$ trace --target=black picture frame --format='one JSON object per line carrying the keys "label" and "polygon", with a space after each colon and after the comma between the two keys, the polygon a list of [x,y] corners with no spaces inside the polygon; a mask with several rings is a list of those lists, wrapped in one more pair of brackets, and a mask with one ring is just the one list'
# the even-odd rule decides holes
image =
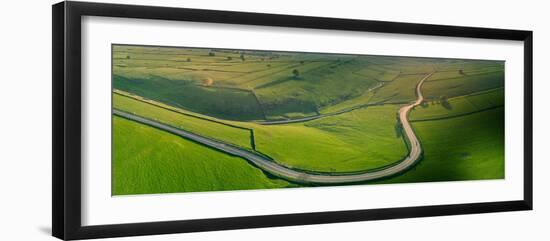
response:
{"label": "black picture frame", "polygon": [[[253,13],[128,5],[80,2],[61,2],[52,6],[53,39],[52,43],[53,115],[52,125],[53,133],[53,161],[52,230],[53,236],[63,239],[80,239],[191,232],[315,224],[390,219],[526,210],[533,210],[532,175],[532,78],[533,54],[532,31],[467,27],[360,20]],[[203,219],[90,226],[81,226],[81,136],[81,16],[94,16],[220,23],[336,30],[364,31],[369,32],[476,38],[524,41],[524,192],[523,199],[509,201],[426,206],[308,213]]]}

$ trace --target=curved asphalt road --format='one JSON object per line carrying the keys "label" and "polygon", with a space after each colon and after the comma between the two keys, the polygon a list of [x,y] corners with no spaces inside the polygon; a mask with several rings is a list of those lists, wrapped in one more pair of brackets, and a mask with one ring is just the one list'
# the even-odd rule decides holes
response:
{"label": "curved asphalt road", "polygon": [[400,121],[406,136],[411,146],[408,156],[402,161],[396,165],[384,169],[358,174],[340,175],[314,174],[297,171],[281,165],[260,155],[250,151],[236,147],[232,145],[215,140],[148,119],[115,109],[113,110],[113,114],[125,118],[148,125],[197,142],[226,153],[241,157],[253,163],[260,168],[276,176],[292,181],[304,183],[332,184],[360,182],[382,178],[396,174],[405,170],[414,164],[419,158],[422,152],[420,143],[413,130],[408,120],[408,113],[416,106],[420,105],[424,99],[421,91],[421,87],[425,80],[429,78],[434,73],[429,73],[416,86],[417,101],[409,105],[401,107],[398,112]]}

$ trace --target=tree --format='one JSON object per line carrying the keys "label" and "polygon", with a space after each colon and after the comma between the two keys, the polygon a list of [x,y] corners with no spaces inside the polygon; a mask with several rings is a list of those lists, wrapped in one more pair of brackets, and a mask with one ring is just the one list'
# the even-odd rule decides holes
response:
{"label": "tree", "polygon": [[241,53],[240,55],[240,59],[243,61],[245,61],[244,53]]}
{"label": "tree", "polygon": [[231,61],[233,59],[231,58],[233,57],[229,56],[228,55],[227,60]]}
{"label": "tree", "polygon": [[209,56],[215,56],[215,53],[213,52],[209,52]]}
{"label": "tree", "polygon": [[453,108],[452,107],[448,100],[448,97],[445,95],[441,96],[440,97],[440,102],[443,107],[449,110]]}
{"label": "tree", "polygon": [[189,58],[186,59],[187,62],[191,62],[191,59]]}
{"label": "tree", "polygon": [[130,59],[130,56],[128,55],[127,54],[126,59]]}
{"label": "tree", "polygon": [[428,102],[425,100],[423,100],[420,105],[420,106],[424,108],[428,107]]}
{"label": "tree", "polygon": [[293,69],[292,73],[295,78],[299,77],[300,74],[298,69]]}

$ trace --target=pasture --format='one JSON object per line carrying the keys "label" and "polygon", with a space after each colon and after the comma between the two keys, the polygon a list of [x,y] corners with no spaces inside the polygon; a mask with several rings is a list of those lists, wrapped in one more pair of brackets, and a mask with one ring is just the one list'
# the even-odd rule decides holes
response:
{"label": "pasture", "polygon": [[504,88],[497,88],[468,95],[460,96],[448,99],[446,104],[439,101],[433,101],[427,102],[422,106],[415,108],[411,113],[409,119],[413,121],[436,119],[447,118],[471,113],[481,111],[492,108],[501,107],[504,105]]}
{"label": "pasture", "polygon": [[112,178],[113,182],[112,191],[113,195],[145,194],[162,193],[210,191],[258,189],[288,187],[295,186],[283,180],[269,177],[260,170],[248,164],[245,160],[227,155],[174,135],[118,117],[113,117],[113,124],[113,152]]}
{"label": "pasture", "polygon": [[504,108],[498,108],[477,113],[449,119],[430,121],[414,122],[413,126],[421,141],[424,149],[423,158],[419,163],[410,170],[398,176],[373,183],[394,183],[467,180],[498,179],[503,179],[505,174],[504,165]]}
{"label": "pasture", "polygon": [[[372,184],[435,181],[494,179],[504,177],[504,107],[504,65],[502,61],[470,60],[267,51],[113,45],[113,108],[140,116],[212,139],[262,154],[278,164],[305,172],[339,174],[360,172],[382,168],[400,161],[409,153],[396,113],[400,107],[417,99],[415,87],[428,73],[434,73],[421,87],[426,102],[410,111],[409,118],[423,149],[423,158],[416,166],[402,174],[381,180],[368,182]],[[208,191],[295,187],[299,185],[266,175],[262,170],[242,159],[142,124],[113,116],[113,195],[156,193]],[[261,125],[266,121],[276,122],[272,125]],[[296,123],[286,123],[288,119]]]}
{"label": "pasture", "polygon": [[412,101],[416,99],[415,89],[420,80],[426,76],[425,74],[413,74],[409,75],[401,75],[392,81],[384,85],[380,88],[374,91],[374,96],[368,101],[371,103],[406,103]]}
{"label": "pasture", "polygon": [[454,78],[435,80],[428,79],[423,86],[423,91],[426,98],[433,100],[438,99],[442,96],[451,97],[459,96],[501,87],[504,87],[504,71],[498,71],[496,72],[492,72],[468,75],[466,75]]}
{"label": "pasture", "polygon": [[417,77],[433,70],[434,59],[423,59],[400,57],[333,54],[324,54],[262,51],[212,49],[199,48],[178,48],[113,45],[113,84],[114,88],[198,113],[223,119],[242,121],[289,119],[315,115],[343,102],[365,104],[365,100],[355,100],[363,97],[370,92],[379,91],[372,100],[379,101],[389,98],[391,102],[399,102],[408,101],[413,94],[408,93],[409,87],[414,86]]}
{"label": "pasture", "polygon": [[139,79],[130,79],[116,75],[114,77],[114,88],[171,105],[214,117],[237,120],[255,120],[264,119],[264,115],[260,106],[253,92],[243,90],[227,88],[218,88],[210,86],[204,86],[193,84],[192,82],[183,80],[171,80],[156,76],[149,76],[149,78]]}
{"label": "pasture", "polygon": [[275,125],[263,125],[245,122],[227,121],[213,119],[209,120],[200,116],[196,117],[163,108],[120,94],[114,94],[114,108],[151,119],[208,137],[251,150],[250,133],[248,129],[253,130],[256,150],[272,158],[277,162],[286,166],[298,169],[323,172],[349,172],[362,171],[387,165],[401,159],[406,153],[406,148],[400,134],[396,130],[396,114],[398,106],[392,105],[368,107],[339,115],[302,123]]}
{"label": "pasture", "polygon": [[388,165],[400,160],[406,155],[407,151],[405,144],[400,132],[396,128],[397,121],[396,116],[398,105],[384,105],[357,109],[353,111],[337,115],[300,123],[273,125],[263,125],[248,123],[238,123],[240,125],[254,130],[256,150],[270,157],[278,163],[291,168],[316,172],[325,172],[334,173],[363,171]]}
{"label": "pasture", "polygon": [[147,118],[185,130],[214,139],[222,141],[246,148],[251,149],[251,140],[250,131],[245,129],[232,127],[222,122],[218,122],[210,121],[203,117],[186,114],[176,109],[172,110],[168,110],[164,108],[120,94],[114,92],[113,97],[113,107],[120,110]]}

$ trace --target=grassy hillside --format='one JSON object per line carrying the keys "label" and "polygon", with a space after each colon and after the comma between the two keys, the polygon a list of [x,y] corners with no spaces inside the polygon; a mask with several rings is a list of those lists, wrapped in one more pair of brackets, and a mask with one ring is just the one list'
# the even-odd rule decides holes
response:
{"label": "grassy hillside", "polygon": [[440,101],[433,101],[425,103],[424,105],[416,108],[412,111],[409,117],[410,121],[425,120],[443,118],[467,114],[473,112],[485,110],[490,108],[501,107],[504,105],[504,88],[498,88],[473,94],[450,98],[445,104]]}
{"label": "grassy hillside", "polygon": [[366,170],[390,164],[403,158],[406,154],[407,150],[403,140],[396,130],[396,115],[398,106],[388,105],[370,107],[335,116],[323,118],[308,122],[273,126],[253,126],[254,130],[257,150],[270,156],[280,163],[290,167],[314,171],[331,172],[349,172]]}
{"label": "grassy hillside", "polygon": [[499,71],[497,72],[492,72],[477,74],[460,76],[460,77],[436,80],[431,80],[431,78],[423,84],[423,90],[424,96],[429,99],[437,99],[443,96],[451,97],[470,94],[481,91],[505,86],[504,85],[504,71]]}
{"label": "grassy hillside", "polygon": [[432,121],[414,122],[413,126],[421,141],[424,149],[424,158],[412,169],[399,176],[374,183],[393,183],[439,181],[494,179],[504,179],[504,108],[500,108],[464,116],[442,120]]}
{"label": "grassy hillside", "polygon": [[406,103],[412,101],[416,99],[416,95],[415,91],[416,87],[420,80],[426,76],[425,74],[415,74],[411,75],[401,75],[392,81],[379,88],[380,89],[375,90],[374,95],[370,100],[371,103]]}
{"label": "grassy hillside", "polygon": [[255,120],[264,119],[264,114],[253,92],[244,90],[223,88],[219,88],[197,85],[190,81],[178,80],[172,80],[157,76],[147,76],[139,79],[135,78],[131,79],[117,75],[113,76],[113,84],[114,88],[159,101],[167,104],[185,108],[200,113],[220,118],[239,120]]}
{"label": "grassy hillside", "polygon": [[350,103],[379,87],[381,83],[388,83],[380,88],[375,100],[388,98],[394,102],[407,101],[411,94],[407,93],[409,87],[414,85],[414,74],[421,75],[433,70],[434,59],[425,59],[379,56],[303,53],[192,48],[170,48],[135,46],[113,45],[113,82],[114,88],[199,113],[224,119],[240,121],[290,119],[319,114],[323,110],[345,102]]}
{"label": "grassy hillside", "polygon": [[337,104],[327,106],[319,110],[320,114],[325,114],[332,113],[359,107],[359,106],[363,106],[368,104],[373,95],[373,91],[365,91],[364,93],[353,97],[348,100],[340,102]]}
{"label": "grassy hillside", "polygon": [[[251,149],[249,128],[254,131],[256,150],[270,156],[280,163],[290,167],[314,171],[333,172],[345,172],[366,170],[383,166],[399,160],[406,154],[406,149],[402,138],[396,132],[396,113],[399,106],[391,105],[370,107],[335,116],[328,117],[309,122],[268,126],[243,122],[234,122],[215,120],[211,121],[175,112],[119,94],[113,94],[113,103],[115,108],[148,118],[208,137]],[[225,125],[213,121],[227,123]],[[231,127],[237,126],[242,128]]]}
{"label": "grassy hillside", "polygon": [[276,188],[293,186],[285,181],[267,176],[261,171],[240,158],[230,156],[176,136],[145,125],[140,124],[118,117],[113,117],[113,151],[112,178],[113,182],[112,191],[113,195],[167,193],[255,189]]}
{"label": "grassy hillside", "polygon": [[[417,166],[401,175],[371,183],[388,183],[502,178],[504,174],[504,61],[495,61],[310,53],[198,48],[180,48],[113,45],[113,107],[210,138],[265,154],[282,165],[310,172],[355,172],[379,168],[402,160],[408,152],[397,121],[397,111],[403,105],[417,99],[415,87],[428,73],[434,73],[421,88],[426,101],[410,113],[410,119],[424,149],[423,158]],[[179,137],[114,116],[113,194],[128,194],[224,190],[288,187],[292,185],[280,179],[267,177],[261,170],[242,159],[233,157]],[[300,121],[289,124],[261,125],[261,121],[286,120]],[[313,116],[322,118],[305,120],[301,118]]]}
{"label": "grassy hillside", "polygon": [[241,129],[218,123],[172,111],[141,101],[120,94],[114,93],[113,96],[113,108],[151,119],[185,130],[201,135],[250,149],[251,148],[250,131],[245,129]]}

